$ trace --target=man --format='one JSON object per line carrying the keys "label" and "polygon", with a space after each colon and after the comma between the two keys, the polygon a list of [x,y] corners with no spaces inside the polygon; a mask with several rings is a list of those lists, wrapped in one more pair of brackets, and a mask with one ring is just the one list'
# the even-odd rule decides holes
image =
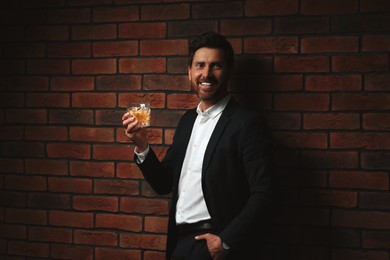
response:
{"label": "man", "polygon": [[126,113],[122,118],[126,134],[135,144],[135,158],[145,178],[158,194],[172,193],[172,200],[169,217],[167,244],[167,259],[191,259],[195,260],[210,259],[256,259],[261,241],[267,226],[274,201],[273,196],[272,175],[270,170],[271,158],[270,153],[271,144],[266,136],[264,123],[257,113],[241,108],[231,97],[227,89],[228,80],[233,68],[234,52],[229,42],[220,34],[209,32],[200,35],[191,41],[188,74],[189,80],[200,101],[198,108],[187,111],[179,121],[171,146],[163,160],[159,161],[147,141],[145,129],[137,128],[137,120]]}

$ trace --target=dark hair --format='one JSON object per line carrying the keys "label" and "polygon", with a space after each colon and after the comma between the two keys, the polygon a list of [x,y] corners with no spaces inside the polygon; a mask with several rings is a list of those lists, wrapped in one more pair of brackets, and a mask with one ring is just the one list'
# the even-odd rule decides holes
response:
{"label": "dark hair", "polygon": [[225,37],[217,33],[213,32],[207,32],[202,34],[201,34],[196,37],[190,41],[189,48],[189,58],[188,65],[191,66],[195,52],[199,49],[204,47],[211,48],[221,49],[224,51],[228,67],[232,67],[234,60],[234,52],[232,47]]}

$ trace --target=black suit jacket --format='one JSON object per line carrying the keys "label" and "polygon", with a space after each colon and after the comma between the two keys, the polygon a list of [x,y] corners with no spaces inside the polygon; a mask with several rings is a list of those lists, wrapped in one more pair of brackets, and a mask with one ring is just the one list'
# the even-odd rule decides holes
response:
{"label": "black suit jacket", "polygon": [[[230,256],[238,255],[232,259],[242,259],[243,254],[256,254],[257,247],[253,242],[259,243],[258,238],[264,231],[263,227],[269,225],[269,218],[274,202],[273,185],[271,167],[271,142],[267,135],[264,122],[256,112],[243,109],[232,99],[225,108],[213,132],[205,152],[202,170],[202,187],[206,203],[213,222],[218,228],[221,239],[231,247]],[[186,112],[179,121],[172,144],[164,158],[160,163],[152,149],[144,161],[139,166],[145,178],[154,190],[159,194],[167,194],[172,192],[172,200],[169,217],[167,244],[167,259],[169,259],[178,239],[175,228],[175,216],[178,186],[181,170],[194,122],[197,116],[196,110],[194,109]]]}

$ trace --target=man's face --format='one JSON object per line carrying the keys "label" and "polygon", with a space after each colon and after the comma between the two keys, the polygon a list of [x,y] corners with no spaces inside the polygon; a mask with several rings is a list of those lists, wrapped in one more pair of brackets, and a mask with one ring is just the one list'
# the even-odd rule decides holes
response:
{"label": "man's face", "polygon": [[204,47],[197,50],[194,55],[191,66],[188,69],[188,75],[193,89],[197,94],[203,103],[207,104],[208,107],[214,104],[227,95],[227,85],[229,70],[223,50],[219,49],[209,48]]}

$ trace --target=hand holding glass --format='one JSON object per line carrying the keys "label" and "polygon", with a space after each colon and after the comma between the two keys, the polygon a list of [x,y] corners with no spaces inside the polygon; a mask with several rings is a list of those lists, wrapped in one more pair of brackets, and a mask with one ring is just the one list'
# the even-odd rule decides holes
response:
{"label": "hand holding glass", "polygon": [[127,110],[131,116],[137,118],[139,127],[146,127],[150,126],[151,111],[150,106],[148,103],[132,103]]}

